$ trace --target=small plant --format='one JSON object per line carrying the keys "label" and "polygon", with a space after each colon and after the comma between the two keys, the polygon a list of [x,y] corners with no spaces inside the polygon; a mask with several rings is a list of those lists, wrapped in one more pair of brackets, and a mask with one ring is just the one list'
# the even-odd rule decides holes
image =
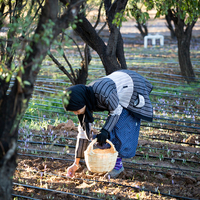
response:
{"label": "small plant", "polygon": [[136,195],[137,200],[140,200],[140,194],[138,192]]}
{"label": "small plant", "polygon": [[159,159],[161,162],[164,158],[163,154],[159,154]]}
{"label": "small plant", "polygon": [[167,151],[167,155],[169,159],[171,152],[171,151],[169,148]]}
{"label": "small plant", "polygon": [[186,164],[186,159],[183,159],[182,162],[184,164]]}
{"label": "small plant", "polygon": [[156,187],[155,190],[155,192],[158,192],[159,190],[158,191],[159,187]]}
{"label": "small plant", "polygon": [[175,159],[172,158],[171,161],[171,163],[175,163]]}
{"label": "small plant", "polygon": [[82,188],[81,193],[82,194],[84,194],[85,190],[86,189]]}

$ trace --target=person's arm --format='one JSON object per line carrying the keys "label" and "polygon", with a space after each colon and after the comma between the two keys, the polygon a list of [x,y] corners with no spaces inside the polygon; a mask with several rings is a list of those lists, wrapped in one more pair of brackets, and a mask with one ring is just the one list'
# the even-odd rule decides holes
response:
{"label": "person's arm", "polygon": [[[73,164],[69,167],[68,166],[67,173],[67,177],[72,177],[70,178],[74,177],[76,171],[77,171],[79,164],[80,159],[84,158],[84,152],[87,148],[89,141],[89,133],[85,133],[87,132],[83,130],[83,128],[80,124],[79,122],[78,131],[77,140],[76,144],[75,155],[75,159]],[[88,130],[86,131],[91,131],[90,130],[91,125],[89,123],[88,126]]]}
{"label": "person's arm", "polygon": [[123,109],[124,108],[120,105],[118,105],[118,106],[114,111],[110,111],[109,115],[106,121],[106,122],[103,127],[100,131],[100,134],[97,135],[97,141],[100,145],[104,145],[102,144],[106,143],[106,139],[109,139],[110,137],[110,133],[113,129],[117,123],[119,119],[121,113]]}
{"label": "person's arm", "polygon": [[74,163],[76,163],[74,164],[78,167],[79,166],[80,158],[76,158]]}
{"label": "person's arm", "polygon": [[76,146],[75,153],[75,158],[82,158],[80,159],[84,158],[84,151],[86,150],[89,143],[89,139],[91,127],[91,124],[88,124],[88,126],[87,130],[84,130],[80,123],[79,122],[78,131]]}
{"label": "person's arm", "polygon": [[103,129],[107,130],[109,133],[111,132],[117,123],[122,112],[123,108],[121,105],[117,105],[119,106],[114,110],[109,112],[109,115],[103,127]]}
{"label": "person's arm", "polygon": [[70,178],[74,177],[75,173],[79,167],[79,164],[80,158],[75,158],[75,160],[73,164],[69,167],[68,166],[67,173],[67,177],[71,177]]}
{"label": "person's arm", "polygon": [[119,100],[116,88],[115,89],[115,85],[112,84],[112,87],[109,87],[109,86],[103,89],[102,90],[103,85],[102,87],[103,84],[99,84],[99,87],[96,86],[96,91],[95,95],[97,99],[97,107],[101,109],[102,108],[105,110],[109,111],[109,115],[103,127],[100,131],[100,134],[97,135],[97,140],[99,143],[101,145],[106,142],[106,139],[109,139],[109,135],[118,121],[119,119],[119,117],[123,109],[123,107],[119,104]]}

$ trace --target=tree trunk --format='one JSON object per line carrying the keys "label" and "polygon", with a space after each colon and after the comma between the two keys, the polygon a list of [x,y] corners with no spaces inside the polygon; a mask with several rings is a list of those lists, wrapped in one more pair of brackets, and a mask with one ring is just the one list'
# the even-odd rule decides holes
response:
{"label": "tree trunk", "polygon": [[78,22],[75,31],[84,41],[86,43],[97,52],[102,62],[105,69],[107,75],[111,73],[120,69],[127,69],[126,61],[124,53],[123,43],[123,39],[120,32],[119,28],[116,27],[116,25],[112,24],[115,14],[124,10],[127,3],[127,0],[114,1],[112,5],[110,0],[104,0],[104,4],[106,12],[106,18],[107,24],[109,28],[110,34],[109,39],[107,45],[106,45],[97,33],[93,26],[91,24],[83,14],[79,15],[79,19],[81,19],[84,21],[82,23]]}
{"label": "tree trunk", "polygon": [[179,39],[178,40],[178,53],[179,63],[181,71],[182,76],[186,79],[187,83],[194,82],[195,80],[195,74],[192,65],[190,57],[190,41],[183,41]]}
{"label": "tree trunk", "polygon": [[167,22],[167,25],[166,25],[170,31],[171,35],[171,39],[175,39],[176,37],[175,31],[171,22],[172,21],[174,20],[172,20],[173,16],[172,12],[169,8],[167,15],[166,14],[165,18]]}
{"label": "tree trunk", "polygon": [[84,41],[86,43],[93,49],[97,52],[102,62],[106,72],[106,74],[108,74],[112,73],[112,72],[120,69],[121,68],[119,63],[116,57],[116,53],[115,55],[112,55],[108,54],[107,49],[107,47],[103,41],[99,36],[96,31],[92,26],[88,20],[82,15],[78,17],[83,20],[83,23],[78,22],[76,25],[77,25],[77,28],[75,30],[76,32]]}
{"label": "tree trunk", "polygon": [[137,23],[136,28],[140,31],[140,35],[141,34],[143,38],[148,35],[148,30],[146,24],[142,23],[141,24],[138,20]]}
{"label": "tree trunk", "polygon": [[178,43],[178,55],[179,63],[181,71],[182,76],[184,77],[187,82],[188,83],[195,82],[195,74],[192,65],[190,57],[190,42],[192,33],[192,29],[195,23],[194,21],[192,24],[187,24],[187,25],[184,31],[184,20],[183,20],[179,18],[177,19],[179,20],[175,21],[175,32],[177,37]]}
{"label": "tree trunk", "polygon": [[[12,139],[11,143],[10,144],[11,148],[6,153],[6,156],[2,157],[0,154],[0,200],[9,200],[11,199],[12,189],[12,182],[13,178],[12,178],[15,171],[15,169],[17,165],[16,161],[17,155],[16,149],[17,145],[17,139]],[[3,151],[1,150],[6,151],[5,144],[6,143],[1,142],[1,148],[0,152],[4,154],[6,152],[1,152]]]}
{"label": "tree trunk", "polygon": [[[6,84],[0,84],[0,200],[10,200],[12,192],[12,177],[14,173],[16,166],[17,145],[18,131],[18,127],[27,107],[32,94],[33,93],[34,85],[41,67],[42,60],[44,59],[53,41],[62,30],[68,28],[70,23],[74,20],[75,15],[74,12],[78,11],[78,8],[82,2],[77,0],[71,1],[68,8],[63,15],[59,18],[57,17],[58,9],[58,1],[52,0],[48,0],[43,7],[35,34],[37,34],[38,38],[37,42],[33,40],[30,44],[30,47],[33,51],[26,54],[23,61],[24,73],[18,71],[18,77],[20,77],[22,82],[27,80],[31,85],[24,85],[23,89],[20,82],[16,78],[9,94],[6,94],[8,88]],[[50,19],[55,24],[51,26],[52,28],[52,38],[44,31],[50,31],[44,28],[49,22]],[[48,43],[44,41],[44,36],[46,34],[47,35],[45,39],[49,39]]]}

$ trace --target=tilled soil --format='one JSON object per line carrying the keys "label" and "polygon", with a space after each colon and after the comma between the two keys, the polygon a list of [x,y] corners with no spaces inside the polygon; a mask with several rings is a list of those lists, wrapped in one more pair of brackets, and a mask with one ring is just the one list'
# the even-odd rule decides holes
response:
{"label": "tilled soil", "polygon": [[[74,178],[66,178],[67,168],[73,163],[77,132],[77,128],[71,122],[67,124],[60,124],[56,127],[49,126],[47,130],[36,131],[38,130],[19,129],[18,165],[13,178],[13,198],[18,199],[56,199],[120,199],[200,199],[200,137],[196,134],[185,134],[184,131],[171,131],[169,125],[163,125],[162,129],[146,127],[141,127],[139,142],[135,158],[129,159],[123,159],[124,171],[117,179],[107,179],[104,174],[93,173],[88,170],[83,159],[81,161],[80,166]],[[166,30],[163,32],[159,32],[165,36],[165,44],[164,48],[170,48],[169,52],[163,54],[162,48],[159,54],[154,53],[154,49],[151,48],[151,41],[148,48],[152,52],[151,57],[155,59],[158,58],[177,58],[177,41],[170,38],[169,34]],[[125,47],[141,47],[144,43],[144,39],[138,34],[132,34],[132,27],[135,25],[131,23],[126,26],[123,33]],[[170,67],[164,63],[159,66],[158,75],[164,80],[174,80],[173,74],[180,75],[180,70],[174,67],[178,64],[170,61]],[[199,48],[200,37],[198,30],[192,33],[198,33],[191,41],[191,50]],[[149,57],[148,52],[138,54],[126,53],[127,60],[131,59],[134,54],[136,59],[138,55],[144,59]],[[199,54],[191,52],[191,58],[198,61]],[[152,67],[148,77],[156,77]],[[159,25],[158,25],[148,32],[155,34]],[[141,65],[134,65],[134,71],[141,70]],[[174,105],[174,109],[183,112],[181,106]],[[159,112],[160,109],[159,104],[155,106],[155,110]],[[187,132],[193,132],[193,129],[188,128]],[[200,108],[198,104],[193,110]],[[174,102],[180,98],[173,98]],[[44,84],[37,82],[38,86]],[[130,38],[130,33],[135,36]],[[108,34],[108,31],[101,33]],[[149,66],[145,66],[146,71]],[[163,96],[161,100],[166,100]],[[132,69],[131,64],[128,68]],[[157,72],[158,68],[154,67]],[[196,70],[197,75],[200,73]],[[171,125],[176,122],[172,121]]]}
{"label": "tilled soil", "polygon": [[[89,172],[83,159],[74,178],[67,178],[66,173],[67,167],[73,163],[77,131],[75,126],[67,131],[60,125],[57,127],[48,127],[52,129],[39,131],[33,130],[20,130],[19,139],[20,140],[19,147],[18,167],[14,176],[14,194],[26,196],[37,199],[185,199],[200,199],[200,150],[199,146],[171,143],[164,141],[149,139],[144,139],[140,138],[135,158],[130,159],[123,159],[123,164],[125,168],[124,172],[116,179],[109,179],[105,177],[105,173],[100,174]],[[148,132],[141,128],[141,136],[150,135],[152,131],[163,138],[166,131],[162,130],[149,130]],[[177,132],[173,135],[181,140],[181,134]],[[67,143],[71,147],[64,148]],[[200,140],[197,136],[194,141]],[[18,199],[22,199],[19,195]]]}

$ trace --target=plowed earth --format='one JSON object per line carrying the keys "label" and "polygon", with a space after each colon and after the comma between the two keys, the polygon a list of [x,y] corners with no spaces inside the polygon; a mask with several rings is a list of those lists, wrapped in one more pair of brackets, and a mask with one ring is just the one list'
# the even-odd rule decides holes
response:
{"label": "plowed earth", "polygon": [[[88,170],[83,159],[81,162],[79,168],[74,178],[66,178],[66,169],[73,163],[77,132],[76,128],[70,120],[67,124],[60,124],[56,127],[49,126],[47,130],[35,131],[37,130],[20,129],[19,140],[19,153],[17,170],[14,176],[14,194],[27,196],[37,199],[178,199],[182,197],[186,199],[200,199],[200,150],[199,146],[195,146],[184,145],[166,142],[159,142],[155,140],[145,140],[141,138],[147,133],[144,128],[141,128],[140,137],[136,155],[133,159],[123,159],[125,170],[117,179],[108,179],[102,174],[93,173]],[[165,131],[161,129],[157,131],[153,130],[148,130],[148,134],[152,132],[155,136],[162,135],[163,137],[171,135],[176,135],[177,140],[182,141],[182,135],[174,132]],[[192,143],[192,139],[196,141],[200,140],[198,137],[194,138],[190,137],[187,141]],[[65,149],[65,145],[71,146]],[[48,189],[43,191],[41,188]],[[19,196],[18,199],[24,199]]]}
{"label": "plowed earth", "polygon": [[[200,199],[200,138],[198,134],[188,135],[181,131],[163,130],[170,127],[161,127],[164,129],[145,127],[141,127],[139,141],[136,156],[131,159],[124,159],[123,164],[125,168],[124,172],[116,179],[108,179],[102,174],[93,173],[88,170],[83,159],[81,161],[80,166],[73,179],[66,177],[66,169],[73,163],[77,133],[77,129],[72,122],[67,124],[60,124],[56,127],[49,126],[47,130],[41,129],[40,131],[36,130],[22,129],[19,130],[18,165],[13,178],[13,198],[18,199],[26,199],[21,196],[26,196],[30,199],[88,199],[159,199]],[[174,76],[170,77],[165,74],[175,74],[179,76],[180,72],[173,68],[173,63],[170,62],[170,67],[167,67],[163,64],[159,66],[159,74],[161,73],[163,80],[168,79],[173,80]],[[178,57],[171,51],[167,54],[155,54],[153,50],[151,55],[154,59],[158,57],[169,58]],[[169,44],[171,49],[177,49],[177,42],[170,40],[166,36],[164,44]],[[191,48],[198,49],[199,47],[200,38],[194,38],[191,43]],[[139,38],[134,38],[134,47],[143,46],[143,39]],[[125,43],[127,47],[132,40],[127,36]],[[191,54],[192,58],[198,60],[200,54]],[[138,57],[148,57],[145,52]],[[135,65],[134,70],[141,70],[139,66]],[[150,77],[156,76],[151,69]],[[132,56],[132,52],[126,55],[127,58]],[[155,104],[155,109],[159,111],[159,108]],[[193,129],[186,130],[192,133]],[[181,107],[175,107],[177,111]],[[196,121],[199,116],[196,115]],[[64,147],[68,144],[68,148]],[[194,108],[199,110],[199,107]],[[137,53],[135,57],[137,60]]]}

